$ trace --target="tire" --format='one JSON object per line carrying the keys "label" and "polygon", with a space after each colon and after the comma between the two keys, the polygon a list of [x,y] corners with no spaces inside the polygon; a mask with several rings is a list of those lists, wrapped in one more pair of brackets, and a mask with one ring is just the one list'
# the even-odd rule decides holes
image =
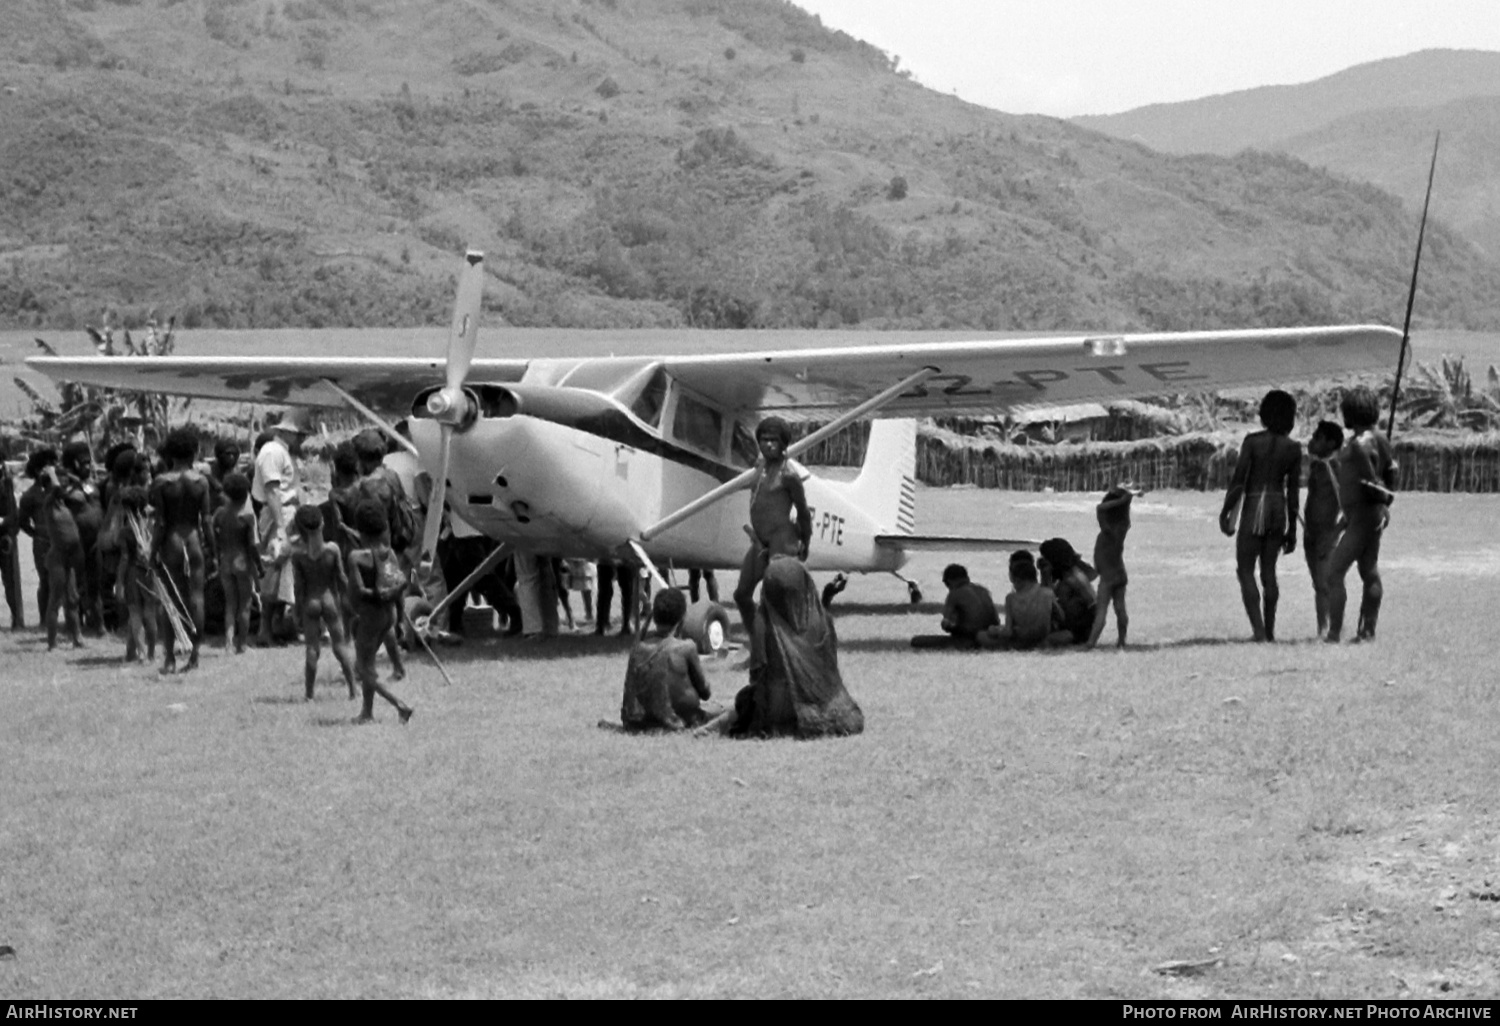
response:
{"label": "tire", "polygon": [[420,619],[429,615],[434,607],[425,597],[407,596],[403,599],[403,607],[405,614],[403,621],[399,626],[398,634],[408,650],[414,650],[418,647],[419,643],[413,632],[411,625],[415,625]]}
{"label": "tire", "polygon": [[701,655],[713,654],[728,647],[731,619],[724,607],[710,600],[702,600],[689,607],[679,631],[680,636],[695,643]]}

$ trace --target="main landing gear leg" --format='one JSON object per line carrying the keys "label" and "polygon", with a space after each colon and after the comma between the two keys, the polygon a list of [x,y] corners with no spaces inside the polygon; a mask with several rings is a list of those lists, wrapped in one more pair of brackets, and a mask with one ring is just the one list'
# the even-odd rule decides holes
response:
{"label": "main landing gear leg", "polygon": [[894,577],[906,584],[908,592],[910,604],[917,605],[922,601],[923,596],[919,584],[914,580],[906,578],[900,573],[896,571],[890,571]]}

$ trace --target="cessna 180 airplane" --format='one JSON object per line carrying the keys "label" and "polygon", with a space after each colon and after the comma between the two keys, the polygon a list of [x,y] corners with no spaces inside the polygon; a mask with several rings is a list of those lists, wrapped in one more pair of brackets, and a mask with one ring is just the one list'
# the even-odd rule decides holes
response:
{"label": "cessna 180 airplane", "polygon": [[[915,531],[915,416],[992,415],[1028,407],[1311,380],[1392,367],[1402,335],[1393,328],[1371,325],[882,345],[797,350],[602,358],[479,359],[476,354],[484,255],[470,250],[462,267],[446,359],[217,356],[34,358],[27,363],[55,379],[133,390],[256,403],[354,408],[415,454],[434,480],[422,551],[435,549],[445,499],[464,520],[502,544],[494,559],[513,549],[555,556],[628,558],[660,578],[657,566],[716,567],[737,566],[746,548],[747,490],[756,471],[755,426],[767,414],[827,424],[790,447],[791,457],[856,420],[875,417],[863,471],[851,482],[808,478],[805,487],[814,522],[809,569],[896,573],[915,548],[958,548],[985,540],[923,536]],[[409,443],[377,411],[409,413]]]}

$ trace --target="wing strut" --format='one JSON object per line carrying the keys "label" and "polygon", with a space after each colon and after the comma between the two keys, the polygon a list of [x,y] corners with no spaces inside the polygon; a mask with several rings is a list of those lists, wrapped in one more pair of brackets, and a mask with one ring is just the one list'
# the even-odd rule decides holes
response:
{"label": "wing strut", "polygon": [[[938,372],[938,368],[929,366],[915,372],[788,447],[786,457],[792,458],[852,423],[887,405],[914,386],[923,382]],[[639,541],[647,542],[674,526],[749,485],[758,468],[751,468],[700,497],[642,531]]]}
{"label": "wing strut", "polygon": [[376,427],[413,456],[420,456],[419,452],[412,442],[399,434],[392,425],[331,379],[323,378],[322,383],[333,391],[348,405],[367,419]]}
{"label": "wing strut", "polygon": [[437,622],[440,615],[444,612],[456,601],[461,600],[474,585],[514,550],[508,543],[502,543],[491,552],[488,557],[455,587],[449,591],[425,617],[420,618],[415,625],[418,632],[425,634],[429,626]]}

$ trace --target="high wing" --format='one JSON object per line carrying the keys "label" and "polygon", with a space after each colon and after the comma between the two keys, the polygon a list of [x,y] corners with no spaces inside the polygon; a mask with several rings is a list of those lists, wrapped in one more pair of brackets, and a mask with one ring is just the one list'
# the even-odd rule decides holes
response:
{"label": "high wing", "polygon": [[[1393,367],[1402,333],[1383,325],[1145,334],[1101,334],[1025,339],[885,344],[694,355],[473,360],[467,383],[512,383],[527,379],[550,385],[576,385],[608,392],[657,365],[685,388],[728,410],[776,413],[792,419],[829,419],[926,367],[934,374],[880,408],[875,415],[885,417],[956,414],[984,415],[1037,406],[1318,380]],[[376,409],[404,410],[421,387],[444,381],[444,361],[426,358],[222,357],[38,357],[26,362],[53,378],[122,389],[266,404],[342,406],[344,401],[329,381]],[[748,347],[758,333],[743,333]]]}
{"label": "high wing", "polygon": [[[346,401],[324,383],[331,380],[374,409],[405,412],[420,387],[443,381],[445,361],[439,358],[382,358],[215,356],[171,356],[167,357],[39,357],[27,359],[27,365],[57,380],[128,390],[260,404],[342,407]],[[518,382],[530,362],[525,360],[475,360],[469,375],[471,381]]]}
{"label": "high wing", "polygon": [[1319,380],[1394,367],[1402,333],[1386,326],[1352,326],[1121,335],[1107,334],[1032,339],[890,345],[664,358],[665,369],[676,381],[730,409],[761,411],[798,419],[826,419],[925,366],[935,368],[935,375],[879,409],[880,417],[994,413],[1030,407]]}

